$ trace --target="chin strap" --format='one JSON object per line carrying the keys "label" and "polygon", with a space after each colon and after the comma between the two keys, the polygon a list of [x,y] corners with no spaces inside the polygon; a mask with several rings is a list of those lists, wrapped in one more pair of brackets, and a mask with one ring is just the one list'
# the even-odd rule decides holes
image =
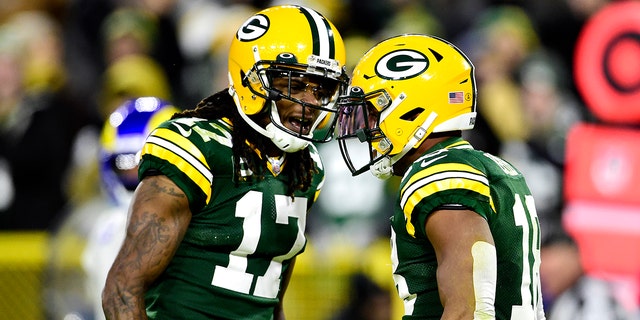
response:
{"label": "chin strap", "polygon": [[401,151],[397,154],[390,157],[388,156],[384,156],[374,163],[370,165],[370,172],[376,177],[383,180],[389,179],[393,174],[393,165],[398,161],[412,149],[415,147],[417,143],[423,139],[427,130],[435,120],[437,116],[436,112],[432,112],[425,120],[421,126],[416,129],[412,137]]}
{"label": "chin strap", "polygon": [[[268,136],[271,140],[277,147],[283,151],[288,152],[296,152],[304,149],[309,145],[309,141],[304,140],[294,136],[279,127],[272,122],[270,122],[266,127],[266,131],[270,133],[270,136]],[[279,123],[282,126],[281,120],[277,111],[276,103],[272,101],[271,110],[271,115],[272,121]]]}
{"label": "chin strap", "polygon": [[266,127],[266,132],[270,134],[268,136],[273,143],[281,150],[285,152],[291,153],[299,151],[304,149],[308,147],[309,142],[295,137],[279,128],[272,123],[269,123]]}

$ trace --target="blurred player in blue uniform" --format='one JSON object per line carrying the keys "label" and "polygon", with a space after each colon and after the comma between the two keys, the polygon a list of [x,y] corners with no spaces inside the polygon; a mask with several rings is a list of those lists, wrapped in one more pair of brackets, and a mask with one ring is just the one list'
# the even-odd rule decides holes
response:
{"label": "blurred player in blue uniform", "polygon": [[51,318],[61,319],[72,314],[78,319],[104,319],[101,304],[101,294],[110,265],[112,264],[124,238],[128,207],[134,191],[138,183],[137,172],[139,158],[145,139],[154,128],[171,117],[178,109],[166,101],[153,97],[141,97],[124,101],[106,120],[100,134],[98,159],[101,188],[101,194],[96,198],[74,209],[53,233],[52,246],[51,266],[48,284],[48,313]]}

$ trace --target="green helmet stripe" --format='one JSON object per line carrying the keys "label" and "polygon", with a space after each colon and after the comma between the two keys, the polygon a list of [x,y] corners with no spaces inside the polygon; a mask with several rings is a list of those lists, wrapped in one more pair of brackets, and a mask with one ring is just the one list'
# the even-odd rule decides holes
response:
{"label": "green helmet stripe", "polygon": [[320,57],[334,59],[335,57],[335,41],[333,32],[329,23],[324,17],[317,12],[313,10],[302,7],[299,7],[301,12],[305,15],[309,22],[313,39],[313,54],[320,56]]}

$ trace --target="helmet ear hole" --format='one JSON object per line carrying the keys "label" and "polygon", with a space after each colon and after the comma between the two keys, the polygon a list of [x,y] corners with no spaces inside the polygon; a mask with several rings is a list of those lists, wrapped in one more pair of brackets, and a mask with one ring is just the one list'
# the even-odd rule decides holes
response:
{"label": "helmet ear hole", "polygon": [[443,58],[443,56],[438,52],[433,49],[429,48],[429,50],[434,56],[439,63]]}
{"label": "helmet ear hole", "polygon": [[421,114],[425,111],[425,109],[420,107],[418,108],[412,109],[412,110],[404,114],[400,117],[401,120],[410,121],[414,120]]}

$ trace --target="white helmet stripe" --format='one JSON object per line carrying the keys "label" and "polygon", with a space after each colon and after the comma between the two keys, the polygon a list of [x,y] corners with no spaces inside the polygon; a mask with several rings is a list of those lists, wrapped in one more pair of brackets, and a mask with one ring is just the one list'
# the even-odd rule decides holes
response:
{"label": "white helmet stripe", "polygon": [[316,11],[303,7],[299,7],[301,11],[308,19],[310,24],[312,36],[314,38],[313,45],[313,53],[323,58],[329,59],[333,59],[335,55],[335,47],[333,35],[333,32],[327,20]]}

